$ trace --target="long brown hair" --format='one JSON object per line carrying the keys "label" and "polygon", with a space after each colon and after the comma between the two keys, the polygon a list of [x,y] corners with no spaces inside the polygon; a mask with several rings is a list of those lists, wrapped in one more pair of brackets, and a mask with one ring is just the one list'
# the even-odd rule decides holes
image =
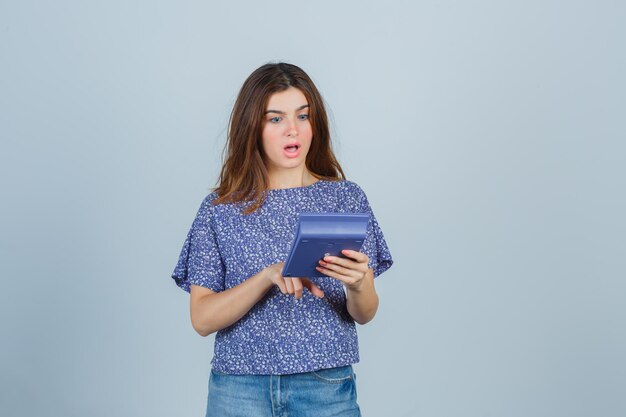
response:
{"label": "long brown hair", "polygon": [[263,159],[262,134],[265,121],[264,112],[272,94],[294,87],[301,91],[309,103],[309,117],[313,133],[311,144],[305,162],[306,167],[317,179],[334,180],[346,179],[345,175],[331,148],[331,141],[327,115],[321,95],[308,75],[296,65],[281,62],[265,64],[254,71],[245,81],[238,95],[230,117],[225,149],[227,155],[220,174],[218,186],[212,190],[217,192],[218,198],[214,199],[212,204],[251,202],[242,214],[254,213],[264,202],[269,188],[268,172]]}

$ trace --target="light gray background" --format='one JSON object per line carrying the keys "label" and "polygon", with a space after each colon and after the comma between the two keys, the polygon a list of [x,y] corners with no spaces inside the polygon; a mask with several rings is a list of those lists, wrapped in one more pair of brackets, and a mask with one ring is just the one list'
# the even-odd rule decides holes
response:
{"label": "light gray background", "polygon": [[315,80],[331,111],[336,152],[349,178],[364,187],[390,246],[396,264],[375,282],[382,302],[375,320],[359,329],[362,362],[356,365],[359,399],[364,416],[494,417],[625,416],[626,350],[625,136],[626,10],[623,1],[406,1],[380,2],[23,1],[0,1],[1,265],[0,415],[7,416],[203,416],[214,336],[202,339],[190,326],[188,296],[169,278],[198,206],[216,180],[229,112],[244,78],[267,61],[284,60],[301,66]]}

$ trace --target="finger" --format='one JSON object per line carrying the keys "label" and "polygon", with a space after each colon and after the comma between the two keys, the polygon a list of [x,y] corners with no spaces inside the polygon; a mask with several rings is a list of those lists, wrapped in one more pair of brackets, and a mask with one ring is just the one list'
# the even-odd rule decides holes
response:
{"label": "finger", "polygon": [[348,276],[343,275],[336,272],[332,270],[318,266],[318,267],[315,268],[322,273],[328,276],[339,280],[346,284],[352,284],[355,280],[355,278]]}
{"label": "finger", "polygon": [[302,298],[303,288],[303,286],[302,282],[300,278],[292,278],[291,280],[294,288],[295,298],[298,299]]}
{"label": "finger", "polygon": [[307,288],[313,295],[319,298],[323,298],[324,296],[324,292],[318,286],[308,279],[303,277],[302,282],[303,286]]}
{"label": "finger", "polygon": [[343,258],[332,256],[326,256],[319,262],[322,266],[326,266],[330,264],[338,265],[349,269],[359,270],[364,264],[355,261],[349,258]]}
{"label": "finger", "polygon": [[292,279],[290,278],[284,278],[285,286],[286,284],[287,291],[289,294],[293,294],[294,293],[294,289]]}
{"label": "finger", "polygon": [[361,269],[354,268],[359,266],[359,264],[351,261],[349,261],[350,269],[333,263],[325,262],[320,259],[319,263],[322,267],[328,270],[334,271],[337,273],[347,277],[352,277],[357,278],[363,272],[359,270]]}
{"label": "finger", "polygon": [[282,293],[285,294],[287,293],[287,289],[285,284],[282,278],[279,278],[277,282],[274,283],[279,287],[279,288]]}
{"label": "finger", "polygon": [[351,258],[360,263],[367,262],[369,261],[369,257],[365,254],[361,252],[356,251],[347,249],[343,250],[342,251],[342,255],[343,254],[349,258]]}

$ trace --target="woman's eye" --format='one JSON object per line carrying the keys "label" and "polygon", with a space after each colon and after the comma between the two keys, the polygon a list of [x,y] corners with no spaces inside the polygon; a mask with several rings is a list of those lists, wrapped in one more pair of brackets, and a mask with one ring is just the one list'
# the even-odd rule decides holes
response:
{"label": "woman's eye", "polygon": [[278,123],[279,122],[281,118],[277,116],[278,117],[274,117],[270,119],[270,122],[274,123]]}
{"label": "woman's eye", "polygon": [[307,117],[310,115],[306,114],[302,114],[299,116],[301,120],[305,120],[309,118]]}

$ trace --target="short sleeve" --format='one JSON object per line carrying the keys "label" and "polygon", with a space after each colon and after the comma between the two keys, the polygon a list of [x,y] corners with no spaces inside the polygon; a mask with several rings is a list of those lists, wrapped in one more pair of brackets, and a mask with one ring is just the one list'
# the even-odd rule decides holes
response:
{"label": "short sleeve", "polygon": [[225,287],[225,270],[211,218],[211,201],[214,196],[210,195],[205,198],[200,207],[185,240],[177,263],[171,276],[179,287],[189,293],[191,284],[202,286],[217,292],[223,291]]}
{"label": "short sleeve", "polygon": [[392,266],[393,260],[389,249],[380,226],[371,208],[365,192],[355,183],[350,182],[352,186],[354,212],[366,213],[370,215],[367,228],[366,238],[362,247],[361,252],[366,254],[369,258],[368,266],[373,269],[375,278],[384,272]]}

